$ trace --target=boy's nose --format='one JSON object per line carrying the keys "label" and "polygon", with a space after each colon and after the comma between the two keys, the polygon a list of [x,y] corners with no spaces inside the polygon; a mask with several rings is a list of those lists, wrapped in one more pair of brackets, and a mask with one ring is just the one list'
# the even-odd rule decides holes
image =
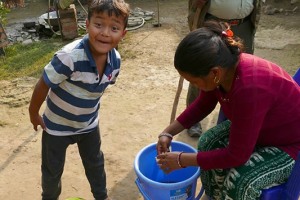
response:
{"label": "boy's nose", "polygon": [[108,28],[103,28],[101,31],[101,35],[106,37],[109,36],[109,32]]}

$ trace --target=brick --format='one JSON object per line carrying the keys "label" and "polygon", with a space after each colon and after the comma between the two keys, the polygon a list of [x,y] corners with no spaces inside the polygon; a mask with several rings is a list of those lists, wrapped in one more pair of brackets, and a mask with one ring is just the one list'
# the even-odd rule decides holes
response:
{"label": "brick", "polygon": [[63,39],[70,39],[70,40],[75,38],[78,37],[78,33],[76,32],[65,32],[63,35]]}
{"label": "brick", "polygon": [[59,15],[61,19],[68,18],[72,18],[76,19],[76,16],[74,12],[69,13],[65,13],[59,12]]}
{"label": "brick", "polygon": [[78,28],[77,24],[68,24],[66,25],[62,25],[61,27],[62,31],[66,31],[66,32],[70,31],[74,31],[78,29]]}
{"label": "brick", "polygon": [[75,6],[74,4],[71,4],[68,8],[64,9],[60,9],[59,12],[61,28],[63,39],[73,39],[77,37],[78,37],[78,28],[76,11]]}
{"label": "brick", "polygon": [[68,23],[77,23],[77,20],[73,18],[61,18],[60,20],[61,24]]}

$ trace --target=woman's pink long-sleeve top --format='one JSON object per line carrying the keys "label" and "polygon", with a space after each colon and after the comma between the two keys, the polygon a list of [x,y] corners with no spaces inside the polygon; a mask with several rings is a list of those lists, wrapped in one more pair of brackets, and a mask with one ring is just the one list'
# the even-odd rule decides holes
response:
{"label": "woman's pink long-sleeve top", "polygon": [[229,137],[229,145],[225,148],[213,150],[206,152],[199,152],[197,155],[197,161],[200,167],[205,170],[217,168],[232,168],[246,163],[256,146],[262,147],[267,146],[277,147],[284,151],[295,159],[300,149],[300,88],[290,75],[276,64],[250,54],[241,54],[239,65],[237,66],[236,75],[231,90],[227,93],[223,93],[219,89],[209,92],[201,92],[201,95],[176,119],[186,128],[188,128],[208,115],[215,107],[218,102],[219,102],[225,115],[231,122]]}

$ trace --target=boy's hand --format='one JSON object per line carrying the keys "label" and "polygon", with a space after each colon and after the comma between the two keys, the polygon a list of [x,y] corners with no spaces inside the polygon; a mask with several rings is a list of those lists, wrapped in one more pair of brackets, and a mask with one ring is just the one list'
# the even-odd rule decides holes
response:
{"label": "boy's hand", "polygon": [[33,125],[34,130],[37,131],[37,127],[40,125],[44,131],[45,129],[46,131],[46,127],[42,118],[39,113],[41,106],[45,100],[46,97],[49,91],[49,87],[48,86],[45,82],[43,78],[44,77],[41,77],[36,85],[34,89],[30,103],[28,110],[29,112],[30,120]]}
{"label": "boy's hand", "polygon": [[42,118],[40,115],[35,115],[37,116],[30,116],[30,120],[32,124],[35,131],[37,131],[38,126],[40,125],[44,131],[46,128],[46,127]]}

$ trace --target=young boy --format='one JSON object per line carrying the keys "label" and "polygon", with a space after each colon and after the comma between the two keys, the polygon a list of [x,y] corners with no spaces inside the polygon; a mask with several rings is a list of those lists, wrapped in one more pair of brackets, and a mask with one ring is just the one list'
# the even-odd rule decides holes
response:
{"label": "young boy", "polygon": [[[100,98],[106,88],[109,84],[114,84],[119,73],[120,67],[120,56],[115,48],[126,33],[127,22],[129,15],[129,5],[122,0],[96,0],[89,6],[88,17],[86,21],[87,34],[84,38],[71,43],[56,53],[50,63],[45,66],[43,74],[34,89],[29,108],[30,120],[35,130],[39,125],[43,128],[42,141],[42,200],[57,200],[61,192],[61,178],[63,171],[65,161],[66,149],[71,144],[77,143],[79,151],[86,174],[88,180],[90,184],[93,195],[96,200],[108,200],[106,185],[106,176],[104,168],[104,159],[102,151],[100,150],[101,142],[99,130],[99,120],[98,111],[100,107]],[[46,108],[42,116],[39,115],[39,111],[42,104],[46,98]]]}

